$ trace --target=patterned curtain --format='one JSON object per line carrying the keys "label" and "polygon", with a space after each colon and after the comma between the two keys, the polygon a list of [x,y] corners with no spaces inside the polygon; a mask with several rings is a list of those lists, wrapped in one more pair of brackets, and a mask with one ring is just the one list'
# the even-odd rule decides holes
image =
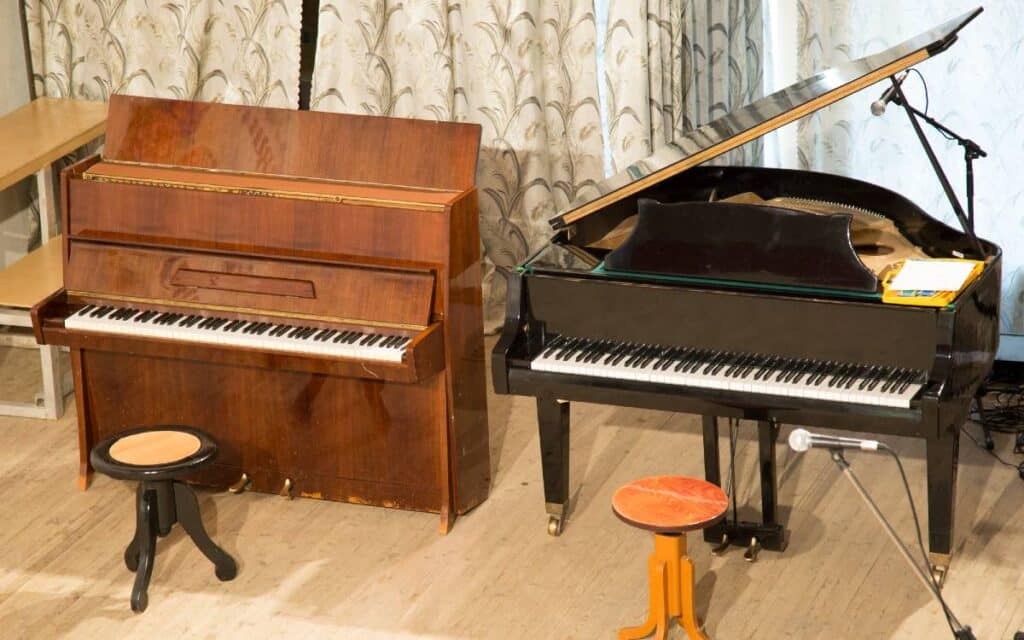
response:
{"label": "patterned curtain", "polygon": [[[648,155],[683,132],[691,130],[762,96],[762,0],[726,0],[710,2],[693,2],[685,0],[610,0],[605,40],[605,104],[609,125],[612,168],[615,172]],[[761,160],[761,142],[757,141],[738,149],[717,161],[732,164],[759,164]]]}
{"label": "patterned curtain", "polygon": [[[977,233],[998,243],[1004,251],[1003,270],[1002,331],[1006,334],[1024,334],[1024,242],[1019,241],[1024,199],[1024,184],[1018,179],[1019,167],[1024,165],[1024,119],[1020,118],[1020,98],[1024,93],[1024,38],[1019,27],[1024,21],[1024,4],[1008,0],[985,2],[985,11],[961,33],[959,39],[948,51],[917,66],[929,84],[927,101],[920,79],[912,73],[902,85],[910,101],[962,135],[977,141],[990,155],[975,162]],[[898,107],[891,106],[882,117],[872,117],[869,107],[885,87],[881,83],[803,121],[799,128],[797,166],[851,175],[898,191],[954,228],[960,227],[907,118]],[[978,6],[976,0],[929,0],[913,3],[894,3],[883,0],[797,0],[797,64],[800,77],[826,67],[881,50]],[[963,151],[956,143],[929,132],[930,140],[965,208]],[[777,48],[793,43],[776,43]]]}
{"label": "patterned curtain", "polygon": [[[484,126],[478,175],[485,268],[486,327],[493,329],[502,321],[506,274],[551,236],[547,220],[589,192],[590,185],[602,178],[606,144],[616,168],[645,156],[676,134],[728,111],[760,95],[761,0],[731,0],[700,5],[676,0],[641,2],[594,0],[322,0],[312,104],[315,109],[477,122]],[[600,100],[597,49],[604,43],[607,99]],[[607,23],[607,34],[598,42],[597,22]],[[746,162],[757,162],[756,147],[742,156]]]}
{"label": "patterned curtain", "polygon": [[153,3],[134,0],[24,0],[36,94],[102,100],[115,93],[296,108],[298,99],[299,38],[302,0],[162,0]]}
{"label": "patterned curtain", "polygon": [[401,0],[322,0],[318,49],[311,102],[314,109],[368,114],[476,122],[484,127],[476,182],[480,191],[481,233],[485,255],[484,280],[486,325],[496,328],[504,311],[505,279],[499,273],[514,268],[551,235],[546,221],[602,177],[602,139],[595,66],[595,20],[591,0]]}

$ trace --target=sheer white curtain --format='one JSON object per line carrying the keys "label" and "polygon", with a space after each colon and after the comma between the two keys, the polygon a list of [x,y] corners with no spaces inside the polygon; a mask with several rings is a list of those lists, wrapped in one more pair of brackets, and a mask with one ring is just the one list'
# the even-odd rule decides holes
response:
{"label": "sheer white curtain", "polygon": [[[1024,118],[1019,102],[1024,93],[1024,3],[1013,0],[986,1],[984,13],[964,30],[951,49],[917,66],[928,82],[929,114],[986,149],[990,156],[975,163],[977,233],[1000,244],[1004,252],[1003,275],[1002,330],[1006,334],[1024,334],[1024,182],[1017,176],[1024,163]],[[768,146],[769,163],[846,174],[897,190],[952,227],[959,225],[904,113],[892,107],[881,117],[873,117],[868,108],[885,86],[880,83],[774,135]],[[781,0],[770,3],[768,50],[773,52],[766,78],[769,92],[828,66],[876,52],[976,7],[979,0],[926,0],[896,3],[885,0]],[[929,132],[930,140],[965,206],[963,152],[956,143]],[[920,80],[912,73],[903,85],[911,102],[923,110],[926,100]],[[1005,335],[1000,348],[1004,356],[1014,357],[1016,338]]]}

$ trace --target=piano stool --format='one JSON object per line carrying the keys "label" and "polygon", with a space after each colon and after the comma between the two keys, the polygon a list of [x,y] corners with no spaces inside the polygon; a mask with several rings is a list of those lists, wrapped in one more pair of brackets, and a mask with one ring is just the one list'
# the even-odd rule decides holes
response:
{"label": "piano stool", "polygon": [[694,566],[687,554],[686,532],[705,528],[718,522],[726,515],[728,498],[719,486],[700,479],[678,476],[654,476],[639,479],[621,486],[612,497],[613,512],[628,525],[654,532],[655,549],[648,561],[650,606],[647,620],[641,626],[622,628],[618,634],[619,640],[637,640],[655,632],[658,640],[666,638],[671,618],[677,618],[691,640],[706,640],[707,636],[701,631],[694,609]]}
{"label": "piano stool", "polygon": [[[56,196],[54,192],[53,163],[102,135],[107,115],[106,103],[43,97],[0,117],[0,191],[34,175],[37,184],[42,246],[5,269],[0,268],[0,327],[32,327],[29,309],[62,287],[61,237],[51,238],[56,228]],[[22,417],[58,419],[63,413],[65,391],[72,386],[64,383],[60,370],[58,347],[40,345],[43,385],[40,403],[0,402],[0,414]],[[35,347],[35,341],[29,336],[14,332],[2,332],[0,336],[0,346]]]}
{"label": "piano stool", "polygon": [[103,440],[92,449],[90,457],[93,468],[114,478],[138,482],[136,505],[136,531],[124,554],[125,564],[136,576],[131,595],[131,609],[136,612],[143,612],[148,604],[147,591],[154,564],[156,537],[166,537],[176,522],[180,524],[199,549],[214,564],[216,577],[222,581],[232,580],[238,574],[235,560],[211,540],[203,525],[196,495],[190,487],[178,478],[213,462],[219,449],[211,436],[196,428],[181,426],[154,426],[129,430]]}

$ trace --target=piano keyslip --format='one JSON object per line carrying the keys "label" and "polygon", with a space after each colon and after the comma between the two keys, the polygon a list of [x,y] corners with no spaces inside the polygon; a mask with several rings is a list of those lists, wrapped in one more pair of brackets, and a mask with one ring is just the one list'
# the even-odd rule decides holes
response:
{"label": "piano keyslip", "polygon": [[[226,347],[242,347],[284,352],[387,362],[400,362],[411,337],[395,334],[366,332],[353,330],[342,331],[310,327],[288,322],[276,323],[191,315],[181,313],[88,305],[66,318],[65,327],[72,329],[120,335],[165,339]],[[329,335],[335,336],[332,340],[325,339]]]}

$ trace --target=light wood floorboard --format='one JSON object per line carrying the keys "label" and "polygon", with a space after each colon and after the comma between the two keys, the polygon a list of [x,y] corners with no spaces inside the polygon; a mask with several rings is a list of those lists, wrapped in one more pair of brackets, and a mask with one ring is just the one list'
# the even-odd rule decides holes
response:
{"label": "light wood floorboard", "polygon": [[[159,542],[148,611],[136,616],[127,606],[132,577],[120,556],[133,531],[133,486],[100,476],[86,493],[75,489],[77,446],[73,400],[61,421],[0,418],[0,478],[3,508],[0,524],[0,638],[114,638],[575,639],[613,638],[618,627],[640,623],[647,612],[645,560],[651,548],[650,536],[620,523],[610,511],[610,495],[621,484],[639,476],[666,473],[702,476],[701,428],[698,417],[594,405],[573,405],[571,478],[575,505],[565,532],[559,539],[546,536],[533,399],[490,396],[494,485],[490,498],[444,537],[436,535],[437,516],[256,494],[199,493],[204,518],[214,538],[240,561],[240,574],[232,583],[218,583],[209,564],[179,530]],[[780,499],[792,540],[785,554],[763,553],[756,564],[745,563],[738,548],[717,559],[694,534],[690,545],[697,572],[698,613],[712,638],[948,638],[943,619],[847,482],[821,451],[798,456],[779,444]],[[984,638],[1009,638],[1024,622],[1024,482],[964,438],[961,447],[956,554],[945,591],[952,608]],[[912,540],[912,522],[896,469],[887,457],[854,453],[849,460],[907,541]],[[39,384],[33,373],[34,351],[0,350],[0,392],[13,396],[29,394]],[[758,505],[754,425],[743,423],[739,436],[737,479],[741,504]],[[925,510],[923,444],[909,439],[889,438],[904,459],[919,508]],[[998,436],[1001,454],[1014,459],[1007,436]],[[669,638],[686,637],[676,628]]]}

